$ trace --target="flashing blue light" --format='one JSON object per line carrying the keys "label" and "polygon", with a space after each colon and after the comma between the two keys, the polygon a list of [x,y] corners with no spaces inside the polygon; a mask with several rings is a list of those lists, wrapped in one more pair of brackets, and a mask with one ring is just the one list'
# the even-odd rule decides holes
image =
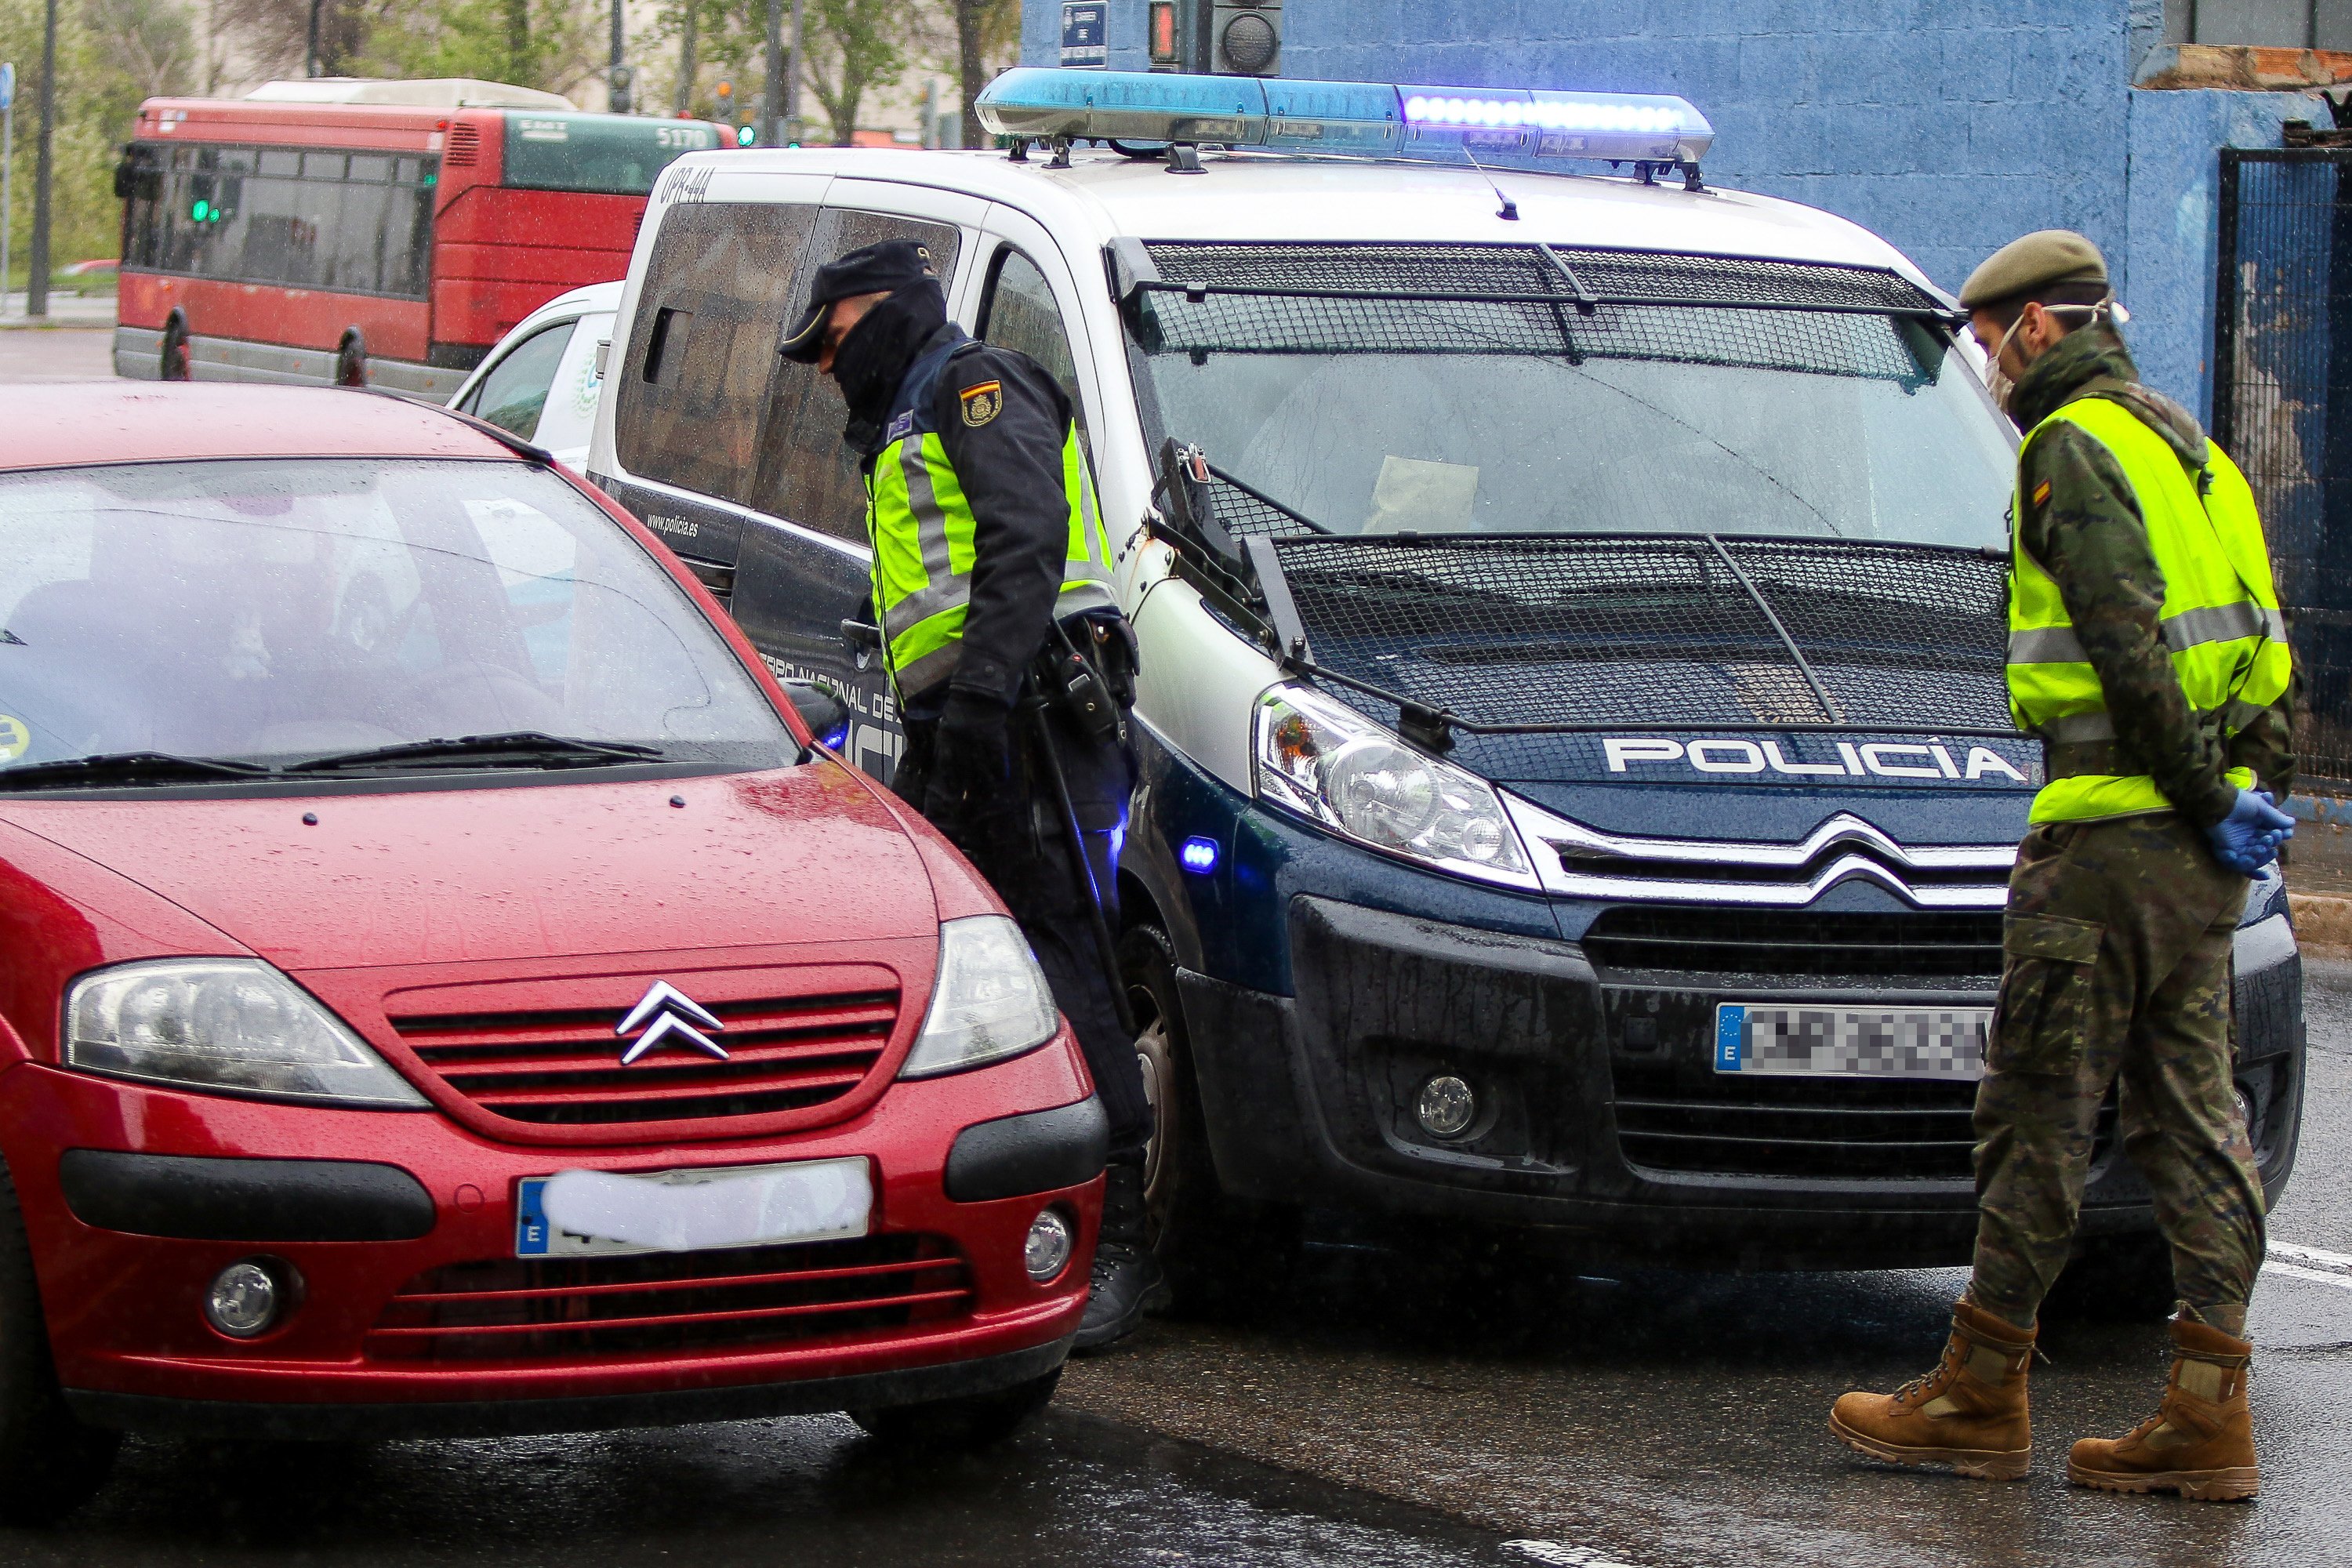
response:
{"label": "flashing blue light", "polygon": [[820,744],[837,752],[843,750],[848,741],[851,726],[845,719],[839,726],[818,738]]}
{"label": "flashing blue light", "polygon": [[1685,100],[1673,96],[1388,85],[1215,76],[1021,68],[998,76],[975,105],[982,124],[993,133],[1037,139],[1066,138],[1223,143],[1230,146],[1375,156],[1431,149],[1620,161],[1696,163],[1710,149],[1714,132],[1705,116]]}
{"label": "flashing blue light", "polygon": [[1208,838],[1196,837],[1185,840],[1180,850],[1180,860],[1186,870],[1197,875],[1208,875],[1214,871],[1220,858],[1220,850],[1216,842]]}

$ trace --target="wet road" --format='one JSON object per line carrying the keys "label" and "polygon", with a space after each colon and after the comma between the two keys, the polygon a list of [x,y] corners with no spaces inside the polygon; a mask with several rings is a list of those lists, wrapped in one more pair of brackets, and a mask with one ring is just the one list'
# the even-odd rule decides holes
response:
{"label": "wet road", "polygon": [[66,327],[44,328],[13,325],[0,331],[0,384],[71,382],[113,379],[111,328]]}
{"label": "wet road", "polygon": [[2352,1275],[2332,1274],[2325,1256],[2352,1249],[2352,963],[2312,964],[2312,1095],[2295,1184],[2273,1220],[2276,1243],[2321,1250],[2294,1276],[2273,1267],[2257,1295],[2255,1399],[2266,1489],[2251,1509],[2077,1492],[2059,1479],[2064,1443],[2078,1434],[2121,1432],[2154,1407],[2166,1354],[2159,1327],[2050,1327],[2034,1388],[2039,1463],[2030,1483],[2006,1487],[1870,1466],[1847,1457],[1822,1431],[1827,1404],[1848,1385],[1890,1386],[1932,1363],[1958,1271],[1746,1278],[1547,1271],[1512,1292],[1463,1280],[1425,1252],[1324,1246],[1286,1302],[1245,1327],[1156,1322],[1131,1350],[1075,1365],[1054,1413],[1014,1442],[981,1458],[898,1460],[836,1418],[749,1423],[591,1437],[316,1448],[131,1443],[110,1487],[82,1514],[48,1533],[0,1532],[0,1563],[68,1565],[236,1563],[595,1564],[616,1563],[857,1564],[1581,1564],[1665,1568],[1789,1565],[2297,1564],[2339,1559],[2352,1471]]}

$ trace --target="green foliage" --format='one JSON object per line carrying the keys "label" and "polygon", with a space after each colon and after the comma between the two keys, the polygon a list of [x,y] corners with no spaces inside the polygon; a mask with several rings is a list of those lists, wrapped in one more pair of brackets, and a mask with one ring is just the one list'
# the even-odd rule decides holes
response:
{"label": "green foliage", "polygon": [[561,90],[577,82],[600,35],[602,11],[573,0],[394,0],[375,5],[353,74],[414,78],[463,77]]}
{"label": "green foliage", "polygon": [[[112,194],[112,169],[143,98],[188,91],[194,86],[196,53],[187,11],[168,0],[59,0],[51,259],[58,264],[118,255],[121,205]],[[21,272],[28,254],[35,189],[44,8],[41,0],[0,0],[0,59],[14,60],[17,72],[13,172],[11,266]]]}

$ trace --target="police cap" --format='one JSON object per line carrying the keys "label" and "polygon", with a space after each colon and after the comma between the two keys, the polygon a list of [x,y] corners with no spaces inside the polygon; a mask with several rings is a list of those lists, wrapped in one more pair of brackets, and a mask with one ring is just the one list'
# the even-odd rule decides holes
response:
{"label": "police cap", "polygon": [[2061,284],[2089,284],[2105,290],[2109,281],[2104,256],[2090,239],[2074,231],[2053,229],[2030,233],[2005,245],[1978,267],[1964,284],[1958,299],[1962,308],[1973,311],[2036,293]]}
{"label": "police cap", "polygon": [[816,269],[803,316],[782,342],[782,356],[800,363],[816,363],[831,307],[839,300],[877,293],[888,294],[936,277],[928,247],[910,239],[890,239],[864,247],[845,254]]}

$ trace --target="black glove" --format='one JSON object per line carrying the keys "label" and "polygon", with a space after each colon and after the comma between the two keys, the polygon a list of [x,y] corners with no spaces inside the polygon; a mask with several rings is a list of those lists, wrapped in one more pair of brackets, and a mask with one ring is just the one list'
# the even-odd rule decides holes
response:
{"label": "black glove", "polygon": [[958,829],[1011,810],[1014,803],[1012,763],[1011,705],[989,692],[953,687],[936,731],[922,808],[925,817],[954,837]]}

